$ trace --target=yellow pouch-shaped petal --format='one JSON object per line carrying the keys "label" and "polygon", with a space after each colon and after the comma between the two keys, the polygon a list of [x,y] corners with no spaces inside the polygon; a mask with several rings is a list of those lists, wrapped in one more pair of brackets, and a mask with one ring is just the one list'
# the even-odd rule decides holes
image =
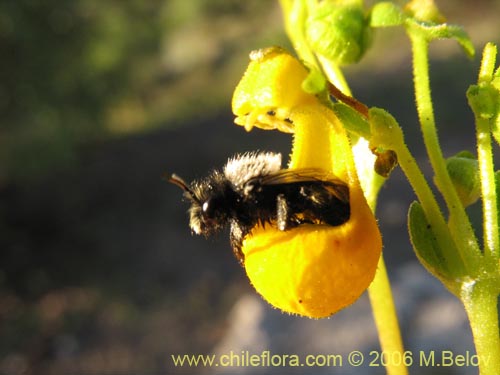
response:
{"label": "yellow pouch-shaped petal", "polygon": [[352,196],[352,218],[343,225],[336,227],[317,225],[304,225],[286,232],[280,231],[274,228],[257,228],[246,239],[243,246],[246,272],[254,287],[270,304],[286,312],[316,318],[327,317],[356,301],[373,280],[381,249],[381,240],[377,226],[369,207],[355,201],[359,199]]}

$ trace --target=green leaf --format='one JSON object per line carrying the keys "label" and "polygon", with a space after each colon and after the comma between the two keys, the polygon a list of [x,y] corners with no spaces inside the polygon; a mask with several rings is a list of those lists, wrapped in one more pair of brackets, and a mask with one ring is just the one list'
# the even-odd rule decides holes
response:
{"label": "green leaf", "polygon": [[408,214],[408,226],[411,242],[415,252],[419,260],[432,274],[441,279],[450,279],[450,273],[447,269],[445,259],[441,257],[442,252],[439,246],[432,228],[427,219],[421,205],[417,202],[413,202],[410,206]]}
{"label": "green leaf", "polygon": [[338,102],[333,104],[333,110],[337,117],[344,126],[348,131],[366,139],[370,139],[371,135],[370,129],[370,125],[366,118],[357,111],[351,107],[343,103]]}
{"label": "green leaf", "polygon": [[406,23],[407,27],[411,30],[422,33],[429,42],[436,39],[455,39],[460,44],[464,51],[470,58],[474,57],[475,53],[474,45],[468,35],[463,28],[457,25],[452,25],[444,23],[439,24],[421,21],[411,18],[407,18]]}
{"label": "green leaf", "polygon": [[381,2],[374,5],[371,12],[370,19],[370,26],[375,27],[389,27],[401,25],[405,22],[406,16],[403,12],[400,7],[395,4],[391,2]]}

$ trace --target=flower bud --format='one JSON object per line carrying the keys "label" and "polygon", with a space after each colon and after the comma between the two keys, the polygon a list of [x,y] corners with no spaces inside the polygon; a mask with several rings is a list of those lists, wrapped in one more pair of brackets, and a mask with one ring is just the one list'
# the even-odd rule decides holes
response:
{"label": "flower bud", "polygon": [[346,65],[358,62],[364,54],[371,42],[372,31],[370,27],[361,5],[359,1],[322,1],[315,9],[308,19],[306,32],[307,38],[312,49],[317,53],[334,62],[339,65]]}
{"label": "flower bud", "polygon": [[453,184],[462,203],[466,207],[476,202],[479,198],[481,194],[481,185],[478,162],[469,152],[463,152],[447,159],[446,163],[447,169]]}

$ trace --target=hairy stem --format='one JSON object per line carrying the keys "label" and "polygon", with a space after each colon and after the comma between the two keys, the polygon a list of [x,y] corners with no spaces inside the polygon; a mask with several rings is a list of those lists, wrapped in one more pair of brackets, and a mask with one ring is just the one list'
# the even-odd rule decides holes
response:
{"label": "hairy stem", "polygon": [[428,42],[426,38],[417,31],[409,29],[408,33],[412,44],[413,58],[413,69],[415,93],[417,110],[426,149],[431,164],[435,174],[435,180],[440,189],[447,206],[450,217],[453,217],[453,221],[456,225],[454,232],[456,239],[456,246],[467,269],[475,269],[475,264],[480,252],[476,238],[469,220],[461,203],[448,173],[438,138],[435,122],[431,94],[428,61]]}
{"label": "hairy stem", "polygon": [[479,281],[464,284],[461,296],[469,318],[477,354],[479,358],[479,363],[480,375],[497,375],[500,368],[500,343],[498,319],[498,311],[497,307],[498,289],[494,284],[498,284],[498,280],[494,281],[484,282]]}
{"label": "hairy stem", "polygon": [[[380,258],[378,268],[373,281],[368,290],[374,318],[377,327],[380,345],[381,345],[382,352],[391,353],[397,352],[401,354],[401,358],[403,358],[404,350],[400,332],[399,324],[393,299],[392,292],[386,269],[383,254]],[[408,370],[403,361],[400,362],[388,360],[386,368],[388,375],[408,375]]]}
{"label": "hairy stem", "polygon": [[[491,135],[491,125],[492,119],[486,119],[476,115],[476,128],[478,159],[480,175],[483,210],[484,253],[489,259],[498,259],[500,243],[498,225],[498,214],[497,197]],[[493,76],[497,52],[496,47],[492,44],[488,44],[484,50],[478,81],[479,85],[483,84],[487,84],[492,80]]]}

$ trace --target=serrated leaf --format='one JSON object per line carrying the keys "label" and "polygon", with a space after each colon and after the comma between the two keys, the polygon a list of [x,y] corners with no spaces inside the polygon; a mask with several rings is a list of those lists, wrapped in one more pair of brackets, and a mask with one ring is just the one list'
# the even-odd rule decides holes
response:
{"label": "serrated leaf", "polygon": [[431,41],[437,39],[455,39],[460,44],[464,51],[470,58],[474,57],[475,53],[474,45],[468,35],[462,27],[457,25],[452,25],[444,23],[438,24],[420,21],[410,18],[406,20],[408,26],[417,29],[426,36],[427,40]]}
{"label": "serrated leaf", "polygon": [[441,251],[432,228],[427,219],[421,205],[417,202],[413,202],[410,206],[408,214],[408,226],[410,237],[410,239],[416,254],[421,263],[425,265],[427,269],[437,277],[446,277],[448,274],[445,261],[440,257]]}
{"label": "serrated leaf", "polygon": [[389,27],[401,25],[405,22],[406,16],[403,12],[402,9],[395,4],[391,2],[381,2],[374,5],[371,12],[370,19],[370,26],[375,27]]}

